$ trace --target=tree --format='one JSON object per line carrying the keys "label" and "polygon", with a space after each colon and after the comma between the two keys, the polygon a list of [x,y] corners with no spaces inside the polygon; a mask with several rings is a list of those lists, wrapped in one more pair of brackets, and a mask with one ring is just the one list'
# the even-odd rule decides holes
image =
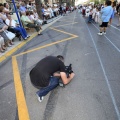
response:
{"label": "tree", "polygon": [[41,9],[42,3],[41,5],[41,0],[35,0],[36,8],[38,14],[41,19],[42,19],[42,13]]}
{"label": "tree", "polygon": [[96,3],[94,4],[99,4],[99,1],[97,0],[93,1]]}
{"label": "tree", "polygon": [[61,6],[63,1],[61,0],[59,0],[59,3]]}

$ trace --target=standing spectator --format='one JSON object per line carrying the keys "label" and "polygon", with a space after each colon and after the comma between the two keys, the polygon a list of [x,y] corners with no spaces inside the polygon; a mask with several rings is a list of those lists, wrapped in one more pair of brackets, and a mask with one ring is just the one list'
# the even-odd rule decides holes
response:
{"label": "standing spectator", "polygon": [[82,13],[83,17],[85,17],[86,7],[84,5],[82,8]]}
{"label": "standing spectator", "polygon": [[89,13],[88,22],[89,23],[91,23],[93,21],[92,17],[92,13],[93,15],[92,8]]}
{"label": "standing spectator", "polygon": [[120,3],[116,5],[116,9],[118,15],[119,12],[118,11],[120,4]]}
{"label": "standing spectator", "polygon": [[62,6],[60,5],[59,11],[61,16],[62,16],[63,12]]}
{"label": "standing spectator", "polygon": [[98,23],[99,21],[99,12],[100,12],[98,8],[96,8],[95,19],[95,23]]}
{"label": "standing spectator", "polygon": [[100,26],[100,32],[97,34],[100,35],[106,34],[106,29],[108,25],[108,23],[112,14],[113,10],[113,8],[111,6],[111,1],[106,1],[106,5],[101,11],[101,16],[102,24]]}

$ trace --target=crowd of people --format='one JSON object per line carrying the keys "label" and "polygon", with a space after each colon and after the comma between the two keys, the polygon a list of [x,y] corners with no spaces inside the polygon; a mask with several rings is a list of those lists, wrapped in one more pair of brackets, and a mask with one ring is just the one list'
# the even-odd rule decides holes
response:
{"label": "crowd of people", "polygon": [[[19,14],[22,25],[22,27],[16,19],[12,18],[12,14],[14,10],[14,7],[11,6],[11,4],[5,3],[4,4],[0,3],[0,53],[2,53],[6,51],[7,49],[7,47],[12,47],[10,46],[14,45],[14,38],[16,37],[20,40],[26,40],[30,37],[27,32],[26,30],[29,29],[34,28],[38,35],[42,35],[41,31],[43,23],[44,24],[48,22],[45,22],[49,19],[56,17],[59,15],[63,15],[67,14],[67,10],[68,11],[72,12],[74,9],[75,8],[71,6],[69,7],[63,6],[61,5],[59,6],[56,4],[52,6],[43,4],[41,7],[42,18],[40,18],[38,14],[36,9],[36,5],[35,4],[30,2],[26,3],[23,1],[16,3],[17,10]],[[10,35],[13,36],[11,39]]]}
{"label": "crowd of people", "polygon": [[118,16],[118,23],[119,24],[115,25],[119,27],[120,25],[120,3],[118,4],[114,4],[110,1],[106,1],[106,3],[105,4],[91,5],[83,5],[82,7],[82,5],[78,7],[79,11],[83,16],[83,17],[87,17],[88,18],[87,21],[88,23],[95,22],[93,23],[98,23],[100,26],[100,33],[97,34],[100,35],[106,34],[106,28],[112,24],[112,21],[115,15]]}

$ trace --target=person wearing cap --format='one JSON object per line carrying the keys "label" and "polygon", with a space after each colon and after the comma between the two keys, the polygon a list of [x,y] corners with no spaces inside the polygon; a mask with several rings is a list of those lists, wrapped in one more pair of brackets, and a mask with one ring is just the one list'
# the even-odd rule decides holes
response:
{"label": "person wearing cap", "polygon": [[[40,103],[43,99],[45,95],[46,96],[48,93],[59,85],[59,79],[61,76],[61,79],[64,84],[65,85],[69,83],[73,78],[75,74],[73,72],[69,75],[68,79],[65,72],[64,57],[60,55],[56,56],[58,57],[54,56],[48,56],[39,61],[36,65],[30,72],[30,78],[31,82],[33,85],[34,86],[40,90],[36,92],[36,94],[38,98],[38,99]],[[59,70],[59,74],[58,72]]]}

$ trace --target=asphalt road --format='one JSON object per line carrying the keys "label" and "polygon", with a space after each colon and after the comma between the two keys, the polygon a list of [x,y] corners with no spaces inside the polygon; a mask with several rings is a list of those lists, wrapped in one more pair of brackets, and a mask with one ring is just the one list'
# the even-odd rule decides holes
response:
{"label": "asphalt road", "polygon": [[[0,66],[0,120],[18,120],[74,120],[120,120],[120,62],[120,28],[116,27],[117,22],[117,18],[113,19],[113,24],[107,30],[107,34],[102,36],[98,36],[99,28],[98,24],[90,24],[86,23],[86,19],[81,16],[76,10],[68,15],[63,17],[51,26],[44,31],[42,36],[37,36],[18,51],[16,53],[14,58],[8,60]],[[72,62],[73,70],[75,73],[75,78],[64,88],[58,87],[47,95],[44,99],[42,103],[39,103],[35,94],[37,89],[32,86],[30,82],[29,76],[29,72],[38,61],[44,57],[50,55],[55,55],[62,54],[65,58],[65,64],[68,65]],[[20,80],[22,84],[22,88],[21,90],[20,84]],[[18,64],[18,68],[17,70],[16,60]],[[22,93],[22,89],[23,90],[24,96]],[[14,84],[15,82],[16,90]]]}

